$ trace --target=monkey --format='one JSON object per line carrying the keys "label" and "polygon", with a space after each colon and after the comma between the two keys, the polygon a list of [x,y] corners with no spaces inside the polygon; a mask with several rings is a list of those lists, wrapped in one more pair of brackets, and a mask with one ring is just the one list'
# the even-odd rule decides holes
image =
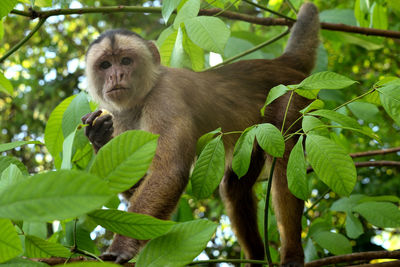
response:
{"label": "monkey", "polygon": [[[157,150],[148,172],[129,195],[128,211],[151,215],[160,219],[169,219],[187,185],[191,167],[195,159],[197,139],[204,134],[220,127],[223,132],[242,131],[253,124],[270,123],[278,127],[282,127],[285,110],[289,100],[289,93],[270,103],[262,117],[260,110],[270,89],[280,84],[288,85],[300,83],[314,68],[319,40],[319,28],[318,9],[311,3],[305,3],[300,9],[297,21],[292,27],[290,37],[282,55],[272,60],[263,59],[243,60],[202,72],[194,72],[189,69],[165,67],[160,62],[160,55],[154,43],[131,31],[120,29],[106,31],[90,44],[86,54],[86,73],[89,94],[99,107],[112,113],[100,117],[100,110],[85,115],[82,120],[87,126],[85,132],[96,152],[114,137],[128,130],[139,129],[159,135]],[[234,231],[247,259],[264,260],[264,245],[257,226],[255,197],[253,187],[265,163],[272,160],[257,144],[254,148],[248,173],[240,179],[232,170],[231,163],[233,148],[239,136],[227,135],[223,138],[228,163],[219,190]],[[272,187],[272,198],[281,240],[281,266],[304,266],[304,254],[301,243],[301,218],[305,203],[292,195],[287,186],[286,169],[289,154],[297,140],[290,139],[286,145],[284,156],[276,161]],[[117,234],[102,258],[120,263],[128,261],[139,252],[146,242]],[[310,100],[295,94],[291,100],[284,129],[288,128],[300,115],[299,111],[309,104]],[[301,128],[298,123],[291,129],[292,133]]]}

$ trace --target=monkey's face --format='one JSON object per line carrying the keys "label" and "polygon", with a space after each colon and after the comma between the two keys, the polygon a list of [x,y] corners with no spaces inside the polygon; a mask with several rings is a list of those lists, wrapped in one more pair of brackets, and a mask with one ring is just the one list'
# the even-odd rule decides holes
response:
{"label": "monkey's face", "polygon": [[150,51],[147,43],[135,36],[131,36],[116,34],[115,35],[107,36],[98,41],[94,42],[88,51],[86,60],[87,66],[86,72],[89,86],[89,91],[93,98],[104,105],[115,107],[122,110],[125,107],[132,107],[132,104],[139,104],[148,93],[153,85],[158,68],[153,59],[152,51]]}

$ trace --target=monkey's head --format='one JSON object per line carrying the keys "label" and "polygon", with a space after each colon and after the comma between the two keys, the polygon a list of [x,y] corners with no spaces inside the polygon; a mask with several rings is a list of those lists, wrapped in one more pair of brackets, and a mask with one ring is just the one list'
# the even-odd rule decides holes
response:
{"label": "monkey's head", "polygon": [[135,33],[127,30],[109,30],[100,35],[96,40],[91,43],[86,54],[86,75],[88,83],[88,90],[93,99],[103,107],[109,110],[119,110],[140,104],[153,87],[159,73],[160,60],[160,56],[155,44],[144,39]]}

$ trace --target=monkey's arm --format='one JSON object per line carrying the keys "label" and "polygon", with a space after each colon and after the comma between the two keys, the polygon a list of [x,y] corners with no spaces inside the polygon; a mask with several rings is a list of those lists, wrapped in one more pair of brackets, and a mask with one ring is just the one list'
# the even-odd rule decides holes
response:
{"label": "monkey's arm", "polygon": [[89,140],[92,144],[96,154],[99,149],[112,139],[112,135],[114,130],[113,126],[112,115],[108,114],[101,116],[99,115],[103,112],[101,110],[97,110],[97,111],[87,114],[81,119],[84,124],[88,124],[85,129],[85,134]]}
{"label": "monkey's arm", "polygon": [[[157,150],[148,174],[141,183],[129,200],[129,204],[128,211],[150,215],[160,219],[169,219],[177,204],[182,193],[187,185],[191,163],[195,153],[195,140],[192,136],[184,134],[161,134],[158,143]],[[128,261],[137,254],[147,241],[134,239],[119,235],[116,235],[111,246],[106,253],[102,255],[103,259],[115,261],[117,263],[122,263]]]}

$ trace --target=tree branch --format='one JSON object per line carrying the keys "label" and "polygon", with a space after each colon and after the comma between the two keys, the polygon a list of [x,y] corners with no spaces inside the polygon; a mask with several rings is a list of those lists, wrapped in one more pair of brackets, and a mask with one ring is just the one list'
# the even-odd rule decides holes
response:
{"label": "tree branch", "polygon": [[[56,9],[44,11],[36,11],[32,10],[28,11],[12,10],[11,13],[14,14],[29,17],[32,19],[39,17],[39,18],[60,15],[82,14],[89,13],[108,13],[123,12],[146,13],[161,13],[161,7],[124,6],[111,6],[109,7],[92,7],[86,8],[64,9]],[[236,12],[223,10],[218,8],[213,8],[211,9],[204,9],[200,10],[199,15],[217,16],[229,19],[245,21],[250,23],[267,26],[274,26],[278,25],[291,26],[294,22],[290,20],[281,18],[262,18]],[[321,28],[327,30],[340,31],[368,35],[381,36],[395,38],[400,38],[400,31],[384,30],[353,26],[342,24],[338,24],[322,22],[321,24]]]}
{"label": "tree branch", "polygon": [[400,151],[400,147],[397,147],[393,148],[384,149],[368,151],[352,153],[349,155],[353,158],[355,158],[367,156],[381,155],[398,152]]}
{"label": "tree branch", "polygon": [[[400,249],[395,251],[379,251],[363,252],[355,253],[344,255],[328,257],[310,262],[305,264],[305,267],[315,267],[324,266],[341,263],[347,263],[364,260],[383,259],[400,259]],[[392,262],[384,262],[391,265],[371,264],[361,266],[375,266],[379,267],[400,266],[400,261],[396,261]]]}
{"label": "tree branch", "polygon": [[[382,160],[384,161],[372,161],[358,162],[354,162],[356,168],[369,167],[376,167],[391,166],[400,168],[400,161],[386,161]],[[311,167],[308,167],[307,169],[307,173],[310,173],[314,171]]]}

